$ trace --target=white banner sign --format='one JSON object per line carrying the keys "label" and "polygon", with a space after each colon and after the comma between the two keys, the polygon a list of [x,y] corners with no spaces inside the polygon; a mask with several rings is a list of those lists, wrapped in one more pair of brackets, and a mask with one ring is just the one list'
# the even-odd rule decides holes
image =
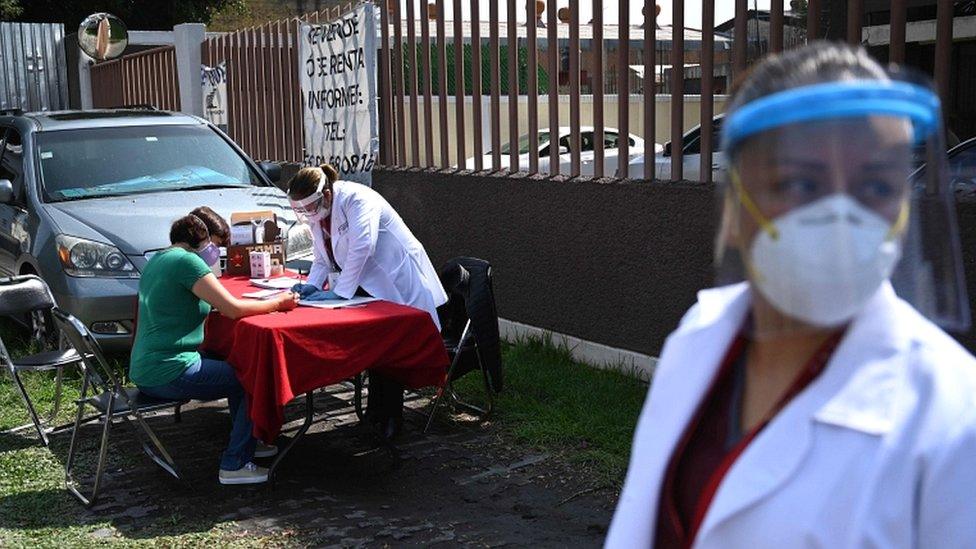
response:
{"label": "white banner sign", "polygon": [[376,97],[376,11],[372,4],[366,3],[338,20],[318,25],[303,23],[301,29],[299,57],[305,140],[304,166],[313,166],[328,163],[336,167],[342,179],[371,184],[371,171],[377,159],[379,142]]}
{"label": "white banner sign", "polygon": [[215,67],[209,67],[201,64],[201,73],[203,92],[203,107],[204,117],[223,131],[227,132],[227,81],[226,62],[222,62]]}

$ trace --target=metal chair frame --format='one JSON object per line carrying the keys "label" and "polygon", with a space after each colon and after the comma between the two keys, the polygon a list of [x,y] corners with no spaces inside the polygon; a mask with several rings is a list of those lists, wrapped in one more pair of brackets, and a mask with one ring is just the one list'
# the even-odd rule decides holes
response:
{"label": "metal chair frame", "polygon": [[[482,308],[487,305],[491,307],[491,314],[498,320],[495,310],[490,263],[481,259],[466,257],[459,257],[449,261],[440,273],[441,281],[450,296],[445,317],[442,321],[444,331],[451,330],[446,322],[459,320],[454,313],[458,306],[456,300],[460,300],[467,318],[456,343],[445,337],[445,347],[451,357],[451,362],[445,382],[437,391],[424,431],[429,431],[439,405],[446,396],[455,408],[459,408],[477,416],[482,420],[486,419],[494,409],[494,393],[501,390],[500,379],[496,380],[489,374],[489,366],[482,352],[482,344],[490,347],[493,343],[490,334],[482,333],[487,339],[479,344],[469,300],[478,298],[471,294],[471,269],[485,269],[485,283],[489,301],[486,305],[484,294],[480,292]],[[454,388],[455,374],[464,354],[474,351],[477,365],[481,372],[485,390],[487,404],[484,408],[462,400]],[[484,322],[483,308],[477,316]]]}
{"label": "metal chair frame", "polygon": [[[50,433],[70,427],[70,425],[53,426],[61,407],[62,397],[63,369],[67,367],[82,367],[82,359],[74,349],[63,351],[48,351],[17,358],[13,358],[5,344],[0,337],[0,358],[10,374],[15,388],[20,395],[30,416],[31,422],[5,431],[9,433],[20,431],[34,427],[43,445],[48,446]],[[56,370],[55,391],[55,398],[52,410],[47,418],[41,418],[20,376],[20,372],[37,372]],[[0,289],[6,289],[15,284],[40,284],[45,292],[38,300],[29,302],[19,309],[5,308],[4,315],[29,314],[40,311],[49,311],[55,306],[53,297],[44,281],[33,274],[14,277],[8,277],[0,281]]]}
{"label": "metal chair frame", "polygon": [[[434,401],[423,433],[427,433],[431,426],[438,407],[446,394],[455,408],[460,408],[479,417],[482,421],[487,418],[494,409],[494,392],[491,387],[487,371],[482,361],[478,346],[471,328],[471,320],[468,319],[456,346],[447,349],[452,358],[452,362],[448,370],[445,384],[439,388]],[[487,401],[487,406],[483,408],[465,401],[459,397],[453,386],[453,373],[463,353],[472,351],[476,353],[484,383]]]}
{"label": "metal chair frame", "polygon": [[[183,400],[154,399],[150,402],[138,402],[139,389],[123,387],[113,373],[97,341],[80,321],[69,314],[55,307],[52,313],[55,321],[74,347],[84,357],[82,366],[84,374],[80,396],[76,401],[77,413],[65,467],[65,481],[67,489],[86,506],[91,506],[97,501],[107,459],[108,443],[112,425],[120,420],[131,428],[148,456],[158,465],[177,480],[181,479],[174,460],[145,420],[142,414],[176,407],[187,402]],[[95,409],[102,425],[98,458],[93,484],[89,494],[83,494],[81,484],[75,477],[75,464],[78,448],[78,438],[86,406],[90,406]]]}

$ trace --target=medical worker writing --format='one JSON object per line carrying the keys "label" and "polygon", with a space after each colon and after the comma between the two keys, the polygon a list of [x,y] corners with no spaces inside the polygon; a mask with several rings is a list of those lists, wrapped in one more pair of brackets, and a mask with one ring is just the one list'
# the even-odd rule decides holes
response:
{"label": "medical worker writing", "polygon": [[[719,275],[746,281],[699,292],[698,300],[666,342],[635,435],[630,467],[606,543],[607,547],[714,548],[976,547],[976,360],[932,322],[959,327],[969,322],[951,199],[942,168],[945,159],[938,98],[927,87],[903,81],[880,67],[863,49],[838,44],[817,43],[762,61],[736,94],[727,113],[722,140],[729,162],[717,248]],[[915,158],[927,165],[913,176]]]}
{"label": "medical worker writing", "polygon": [[[289,182],[288,193],[292,208],[312,229],[314,257],[307,283],[293,288],[305,299],[349,299],[358,293],[427,311],[439,331],[440,325],[436,308],[447,302],[447,295],[423,247],[397,213],[383,197],[369,187],[358,183],[338,180],[338,173],[331,165],[303,169]],[[371,374],[367,416],[391,439],[400,428],[402,409],[402,388],[394,381]]]}
{"label": "medical worker writing", "polygon": [[333,283],[321,297],[325,299],[350,299],[361,289],[373,297],[418,308],[429,313],[434,323],[440,328],[436,308],[447,301],[447,296],[423,247],[396,212],[383,197],[368,187],[357,183],[339,180],[336,170],[330,164],[317,168],[304,168],[289,182],[288,193],[293,210],[310,225],[313,238],[314,259],[306,285],[297,289],[304,297],[323,288],[328,280]]}

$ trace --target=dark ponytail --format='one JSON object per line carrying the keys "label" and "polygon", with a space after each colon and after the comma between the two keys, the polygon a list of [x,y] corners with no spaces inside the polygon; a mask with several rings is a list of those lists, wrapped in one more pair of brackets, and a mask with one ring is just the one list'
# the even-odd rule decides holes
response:
{"label": "dark ponytail", "polygon": [[226,243],[229,243],[230,235],[230,229],[226,220],[209,207],[205,206],[200,206],[189,213],[194,216],[200,219],[205,225],[211,238],[217,237]]}

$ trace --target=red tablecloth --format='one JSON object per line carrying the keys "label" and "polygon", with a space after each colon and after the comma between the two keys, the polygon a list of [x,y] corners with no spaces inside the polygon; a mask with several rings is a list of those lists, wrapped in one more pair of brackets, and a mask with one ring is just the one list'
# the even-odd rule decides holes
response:
{"label": "red tablecloth", "polygon": [[[252,316],[235,321],[214,312],[206,320],[203,350],[227,360],[235,369],[238,377],[249,396],[249,413],[254,425],[254,436],[270,443],[279,433],[284,420],[283,407],[296,396],[314,389],[340,382],[370,368],[411,388],[442,384],[449,360],[439,333],[429,315],[422,310],[379,300],[361,308],[329,309],[301,307],[289,312]],[[245,278],[225,278],[220,281],[235,297],[254,289]]]}

